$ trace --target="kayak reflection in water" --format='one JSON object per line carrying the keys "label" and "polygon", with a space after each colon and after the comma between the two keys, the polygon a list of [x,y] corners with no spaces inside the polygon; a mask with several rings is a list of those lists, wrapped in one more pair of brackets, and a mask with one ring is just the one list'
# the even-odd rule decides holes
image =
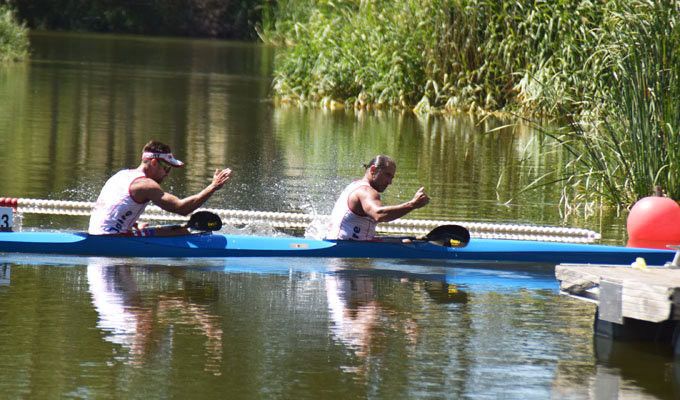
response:
{"label": "kayak reflection in water", "polygon": [[413,198],[409,201],[398,205],[386,206],[382,204],[380,194],[391,184],[396,172],[396,164],[393,159],[385,155],[379,155],[364,165],[365,171],[363,178],[350,183],[343,191],[337,200],[331,214],[330,224],[326,237],[327,239],[356,240],[370,240],[374,238],[377,223],[392,221],[428,204],[429,198],[422,187],[417,190]]}
{"label": "kayak reflection in water", "polygon": [[91,215],[88,232],[95,235],[116,234],[140,236],[162,236],[188,234],[187,228],[178,227],[167,227],[151,228],[137,225],[137,221],[150,201],[166,211],[183,215],[188,215],[205,203],[215,191],[219,190],[230,178],[232,171],[228,168],[215,171],[211,183],[198,193],[182,199],[163,190],[160,185],[173,168],[183,167],[184,163],[174,157],[169,146],[158,141],[150,141],[143,148],[140,166],[135,169],[126,169],[118,172],[107,181],[101,191]]}
{"label": "kayak reflection in water", "polygon": [[439,311],[450,309],[439,305],[458,303],[460,308],[464,308],[469,300],[465,292],[445,282],[445,275],[431,274],[412,274],[406,271],[376,269],[374,263],[368,259],[364,264],[355,260],[350,264],[340,259],[333,261],[332,271],[324,276],[324,282],[330,322],[329,328],[333,338],[344,346],[352,356],[348,364],[342,367],[343,371],[355,373],[359,379],[370,379],[371,371],[387,359],[393,357],[397,359],[414,359],[419,351],[427,350],[431,339],[422,342],[424,331],[422,324],[428,324],[428,316],[444,317],[451,313]]}
{"label": "kayak reflection in water", "polygon": [[215,375],[221,375],[223,344],[223,333],[220,318],[210,313],[206,306],[190,300],[185,293],[174,294],[162,288],[158,294],[149,285],[163,284],[158,276],[158,270],[155,266],[153,272],[139,267],[124,265],[113,265],[106,259],[92,258],[88,264],[87,273],[89,291],[92,297],[92,303],[98,315],[97,327],[105,333],[104,340],[119,345],[127,354],[117,354],[115,358],[135,367],[156,366],[160,360],[161,365],[172,365],[172,360],[188,353],[195,354],[195,350],[183,348],[176,353],[174,343],[180,340],[179,335],[187,335],[186,331],[199,333],[206,338],[203,345],[205,354],[204,370]]}

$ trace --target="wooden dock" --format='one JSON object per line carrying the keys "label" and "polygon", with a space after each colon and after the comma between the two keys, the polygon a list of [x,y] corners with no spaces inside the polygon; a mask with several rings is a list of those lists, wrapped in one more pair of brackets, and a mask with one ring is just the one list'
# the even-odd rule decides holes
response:
{"label": "wooden dock", "polygon": [[634,266],[626,265],[561,264],[556,267],[555,273],[560,285],[561,292],[575,298],[597,304],[597,311],[595,317],[595,334],[600,337],[606,337],[616,340],[650,340],[666,343],[671,346],[676,356],[680,356],[680,289],[680,269],[671,264],[666,266],[646,267],[643,262]]}

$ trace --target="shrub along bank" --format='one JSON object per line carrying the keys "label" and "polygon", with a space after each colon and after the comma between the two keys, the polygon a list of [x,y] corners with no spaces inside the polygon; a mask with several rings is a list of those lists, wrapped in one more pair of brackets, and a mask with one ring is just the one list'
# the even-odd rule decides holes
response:
{"label": "shrub along bank", "polygon": [[5,6],[0,6],[0,63],[6,63],[25,59],[28,55],[29,44],[28,37],[28,30],[17,21],[12,10]]}
{"label": "shrub along bank", "polygon": [[373,107],[393,106],[411,108],[423,101],[420,107],[456,110],[484,110],[523,109],[535,113],[602,90],[602,82],[596,78],[614,61],[604,55],[592,57],[615,40],[602,28],[617,23],[608,9],[617,1],[572,1],[421,0],[401,1],[382,0],[364,1],[345,0],[327,1],[303,0],[280,0],[275,13],[274,23],[264,30],[264,41],[288,44],[279,54],[274,85],[278,95],[306,102],[318,102],[327,99],[341,101],[348,106]]}

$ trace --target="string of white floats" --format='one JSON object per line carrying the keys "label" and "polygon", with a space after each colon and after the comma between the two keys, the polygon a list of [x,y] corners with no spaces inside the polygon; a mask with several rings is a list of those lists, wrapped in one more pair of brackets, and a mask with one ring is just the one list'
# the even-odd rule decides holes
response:
{"label": "string of white floats", "polygon": [[[575,228],[475,222],[407,219],[399,219],[390,222],[378,224],[379,233],[402,235],[411,234],[425,234],[437,226],[451,224],[465,226],[470,232],[472,237],[483,238],[525,240],[533,240],[561,242],[591,243],[601,238],[600,233],[580,228]],[[292,229],[304,229],[312,225],[323,226],[330,216],[287,212],[275,212],[201,208],[219,215],[225,225],[263,225],[275,228]],[[90,215],[94,202],[20,198],[0,198],[0,206],[14,207],[20,213],[47,214],[81,216]],[[185,221],[186,217],[166,212],[156,206],[148,206],[140,219],[150,221]]]}

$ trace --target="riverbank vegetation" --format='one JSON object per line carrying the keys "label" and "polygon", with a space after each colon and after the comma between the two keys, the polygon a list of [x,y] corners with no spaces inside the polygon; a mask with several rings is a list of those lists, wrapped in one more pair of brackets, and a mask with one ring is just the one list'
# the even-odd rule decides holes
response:
{"label": "riverbank vegetation", "polygon": [[678,52],[680,41],[680,18],[678,1],[632,2],[615,16],[617,22],[611,31],[617,39],[611,41],[606,54],[612,61],[609,74],[603,74],[600,79],[609,90],[585,97],[588,108],[563,113],[568,123],[566,127],[556,132],[548,132],[574,156],[564,175],[547,177],[546,181],[565,180],[565,195],[578,203],[597,197],[611,204],[630,206],[640,198],[651,194],[653,189],[658,186],[671,198],[680,199],[680,56]]}
{"label": "riverbank vegetation", "polygon": [[396,2],[387,0],[357,1],[280,0],[271,24],[265,23],[261,35],[265,41],[284,45],[278,53],[274,82],[275,93],[281,100],[328,107],[381,108],[400,108],[428,114],[441,111],[504,112],[525,116],[553,119],[566,128],[549,132],[574,158],[560,175],[547,175],[534,185],[563,181],[567,201],[588,201],[596,198],[612,205],[627,206],[651,192],[653,186],[662,186],[669,196],[680,199],[680,135],[679,45],[678,20],[680,1],[668,0],[553,1],[419,0]]}
{"label": "riverbank vegetation", "polygon": [[5,6],[0,6],[0,64],[22,60],[28,56],[29,43],[28,38],[28,32],[27,28],[19,23],[15,17],[12,10]]}
{"label": "riverbank vegetation", "polygon": [[569,100],[583,97],[584,93],[596,93],[602,90],[604,82],[596,79],[611,60],[591,57],[601,48],[606,48],[611,38],[600,31],[612,20],[604,2],[576,1],[553,2],[473,0],[352,1],[280,0],[272,25],[265,24],[262,36],[266,42],[287,44],[279,53],[275,79],[276,93],[283,98],[309,103],[342,102],[344,106],[415,108],[422,111],[447,110],[497,111],[502,110],[524,110],[531,114],[570,104]]}

